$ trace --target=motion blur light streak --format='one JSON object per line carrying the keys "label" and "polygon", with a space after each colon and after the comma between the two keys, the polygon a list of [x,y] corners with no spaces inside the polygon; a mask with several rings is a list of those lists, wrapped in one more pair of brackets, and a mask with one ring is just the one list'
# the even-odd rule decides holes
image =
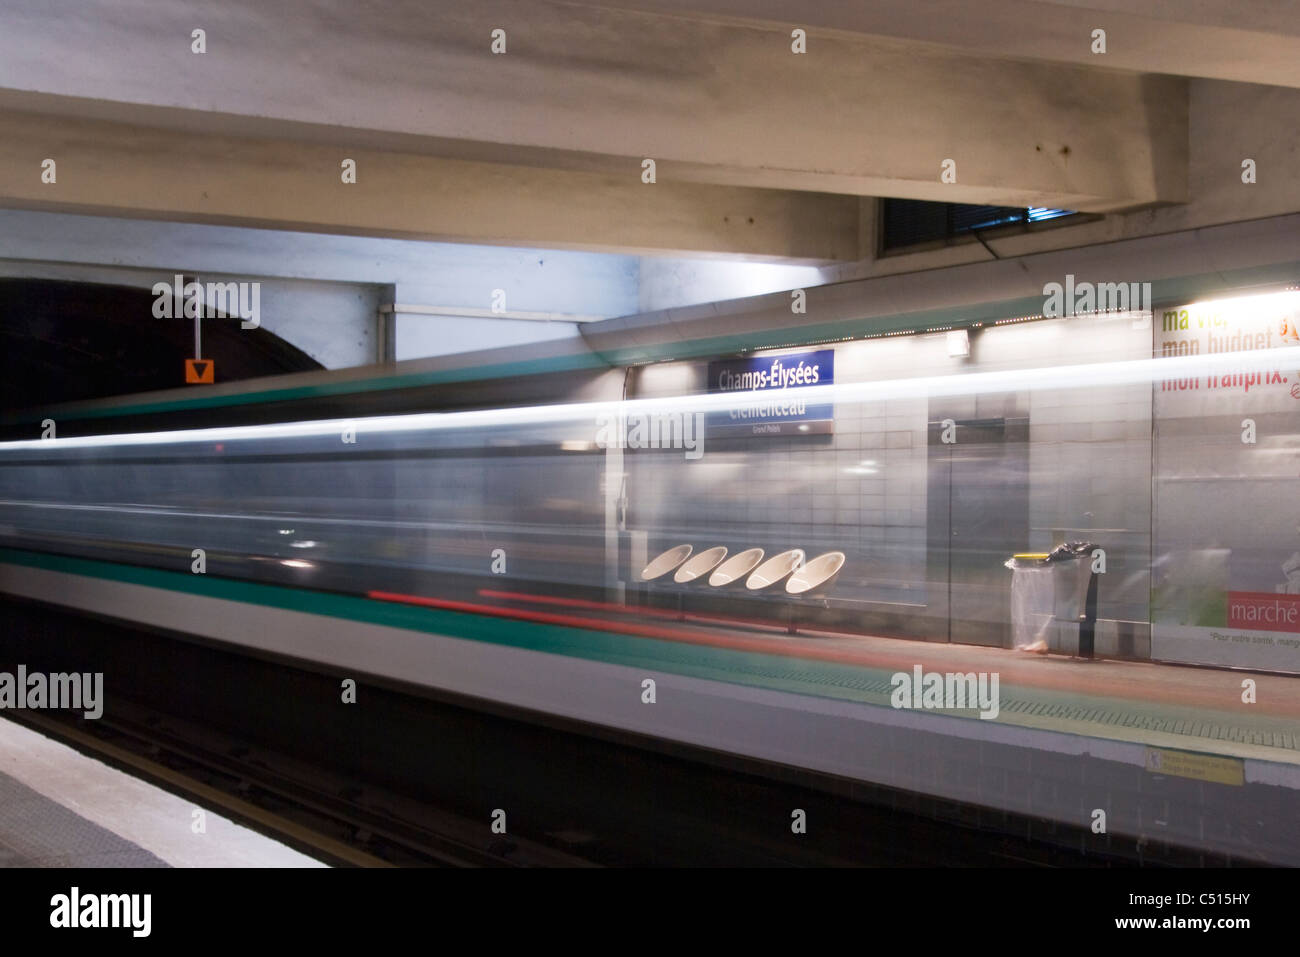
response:
{"label": "motion blur light streak", "polygon": [[[371,434],[526,425],[590,420],[594,424],[600,416],[653,415],[655,410],[714,412],[729,410],[735,403],[735,396],[726,392],[617,402],[576,403],[338,420],[325,420],[266,425],[0,442],[0,450],[97,448],[287,438],[334,436],[353,428]],[[968,373],[801,388],[799,396],[809,404],[966,395],[1041,389],[1087,388],[1189,378],[1211,374],[1261,372],[1283,367],[1300,368],[1300,346],[1283,348]]]}

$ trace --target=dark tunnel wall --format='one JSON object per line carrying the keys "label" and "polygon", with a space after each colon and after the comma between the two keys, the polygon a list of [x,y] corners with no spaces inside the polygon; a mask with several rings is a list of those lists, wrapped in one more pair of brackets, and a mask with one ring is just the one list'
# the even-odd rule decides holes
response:
{"label": "dark tunnel wall", "polygon": [[[0,407],[10,411],[57,403],[178,387],[185,384],[185,359],[193,357],[193,319],[154,317],[151,290],[122,286],[35,279],[0,279]],[[314,358],[263,328],[244,330],[236,318],[215,318],[202,320],[202,358],[216,361],[216,381],[221,382],[324,368]]]}

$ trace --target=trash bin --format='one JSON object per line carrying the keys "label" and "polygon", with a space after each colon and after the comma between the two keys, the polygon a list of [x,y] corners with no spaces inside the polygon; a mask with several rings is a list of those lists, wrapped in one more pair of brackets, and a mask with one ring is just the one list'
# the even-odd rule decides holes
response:
{"label": "trash bin", "polygon": [[1086,542],[1074,542],[1059,546],[1049,553],[1018,553],[1004,564],[1013,571],[1011,590],[1011,611],[1012,645],[1019,649],[1044,653],[1053,650],[1088,658],[1094,657],[1094,647],[1097,595],[1097,576],[1092,570],[1092,553],[1096,546]]}

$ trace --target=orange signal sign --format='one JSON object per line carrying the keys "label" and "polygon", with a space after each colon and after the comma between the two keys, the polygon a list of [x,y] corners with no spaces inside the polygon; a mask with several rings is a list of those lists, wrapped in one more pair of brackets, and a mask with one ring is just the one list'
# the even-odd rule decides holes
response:
{"label": "orange signal sign", "polygon": [[185,383],[190,384],[214,384],[215,363],[211,360],[185,359]]}

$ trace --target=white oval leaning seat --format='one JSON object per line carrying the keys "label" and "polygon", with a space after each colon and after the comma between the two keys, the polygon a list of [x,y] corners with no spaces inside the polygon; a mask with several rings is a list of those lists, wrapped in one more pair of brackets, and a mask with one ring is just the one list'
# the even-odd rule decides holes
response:
{"label": "white oval leaning seat", "polygon": [[810,561],[791,575],[786,584],[786,593],[803,597],[821,597],[830,590],[845,565],[846,555],[838,550],[822,554]]}
{"label": "white oval leaning seat", "polygon": [[642,581],[651,581],[662,577],[675,569],[689,557],[693,549],[691,544],[682,544],[669,549],[654,558],[641,572]]}
{"label": "white oval leaning seat", "polygon": [[792,549],[774,556],[755,569],[746,582],[746,588],[750,591],[763,591],[780,583],[801,566],[805,558],[805,552],[801,549]]}
{"label": "white oval leaning seat", "polygon": [[674,575],[674,581],[682,585],[699,579],[710,572],[724,560],[728,550],[725,546],[716,546],[696,554],[678,568]]}
{"label": "white oval leaning seat", "polygon": [[761,562],[765,551],[760,548],[751,548],[740,552],[725,561],[715,569],[708,580],[709,587],[723,588],[744,580]]}

